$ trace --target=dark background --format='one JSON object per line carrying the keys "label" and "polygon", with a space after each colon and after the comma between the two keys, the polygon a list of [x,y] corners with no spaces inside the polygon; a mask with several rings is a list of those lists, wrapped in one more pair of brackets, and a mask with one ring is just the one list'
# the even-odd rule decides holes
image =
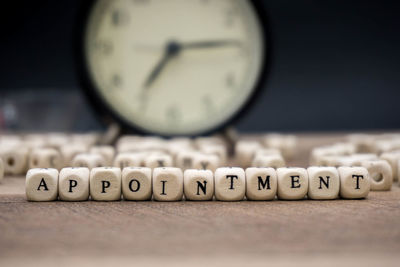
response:
{"label": "dark background", "polygon": [[[270,131],[312,131],[386,129],[398,129],[400,125],[400,74],[400,6],[397,1],[379,0],[370,1],[306,0],[264,0],[265,14],[269,19],[272,47],[269,76],[264,92],[245,116],[238,121],[237,126],[240,130],[249,132]],[[76,21],[81,0],[41,1],[32,1],[9,1],[2,3],[0,22],[1,31],[0,54],[0,122],[3,127],[26,130],[83,130],[98,129],[101,125],[83,97],[75,68],[73,44]]]}

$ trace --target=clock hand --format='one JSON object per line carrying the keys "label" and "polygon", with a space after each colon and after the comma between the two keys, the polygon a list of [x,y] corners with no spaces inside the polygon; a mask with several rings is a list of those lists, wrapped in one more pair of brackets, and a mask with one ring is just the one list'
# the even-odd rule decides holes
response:
{"label": "clock hand", "polygon": [[159,76],[164,69],[167,64],[171,59],[179,54],[181,50],[181,45],[176,42],[172,41],[168,43],[167,42],[163,55],[160,60],[155,66],[149,75],[144,84],[144,88],[148,89],[154,82]]}
{"label": "clock hand", "polygon": [[241,42],[236,40],[228,39],[224,40],[212,40],[202,41],[198,41],[183,43],[181,45],[183,50],[184,49],[198,49],[213,48],[231,46],[240,46],[241,44]]}

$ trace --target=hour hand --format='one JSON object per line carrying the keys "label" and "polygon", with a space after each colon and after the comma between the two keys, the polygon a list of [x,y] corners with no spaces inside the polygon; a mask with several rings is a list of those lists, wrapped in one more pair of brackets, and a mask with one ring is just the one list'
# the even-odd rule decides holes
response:
{"label": "hour hand", "polygon": [[240,46],[241,42],[237,40],[231,39],[227,39],[223,40],[213,40],[201,41],[187,42],[181,43],[181,45],[182,49],[201,49],[214,48],[230,46]]}

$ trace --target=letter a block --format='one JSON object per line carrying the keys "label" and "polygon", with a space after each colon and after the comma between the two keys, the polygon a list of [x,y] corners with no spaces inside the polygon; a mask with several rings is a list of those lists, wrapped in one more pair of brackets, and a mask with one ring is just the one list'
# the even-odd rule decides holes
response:
{"label": "letter a block", "polygon": [[275,198],[277,190],[277,179],[276,170],[273,168],[256,168],[252,167],[246,169],[246,196],[248,200],[272,200]]}
{"label": "letter a block", "polygon": [[103,201],[116,201],[121,199],[121,172],[120,168],[114,167],[100,167],[91,169],[90,178],[90,193],[92,200]]}
{"label": "letter a block", "polygon": [[226,201],[238,201],[243,200],[244,196],[245,196],[246,188],[245,173],[243,169],[235,167],[234,168],[230,168],[224,167],[226,168],[218,168],[215,173],[215,196],[217,200]]}
{"label": "letter a block", "polygon": [[163,167],[161,168],[155,168],[153,171],[153,196],[155,200],[160,201],[180,201],[183,196],[183,174],[181,168],[167,167]]}
{"label": "letter a block", "polygon": [[340,178],[340,197],[348,199],[356,199],[365,198],[369,194],[370,188],[370,180],[367,168],[361,167],[339,167],[338,170]]}
{"label": "letter a block", "polygon": [[339,175],[337,169],[333,167],[310,167],[307,169],[309,180],[308,197],[311,199],[335,199],[339,197],[340,182]]}
{"label": "letter a block", "polygon": [[49,168],[49,169],[38,168],[34,169],[30,169],[27,173],[25,186],[26,188],[26,194],[27,200],[32,201],[53,201],[57,199],[58,193],[58,170]]}
{"label": "letter a block", "polygon": [[278,189],[277,193],[279,199],[288,200],[297,200],[304,199],[308,191],[308,175],[306,169],[300,168],[277,168]]}
{"label": "letter a block", "polygon": [[59,177],[59,194],[60,200],[69,201],[83,201],[88,200],[89,196],[89,178],[90,172],[88,168],[80,167],[71,167],[67,168],[63,168],[60,172]]}
{"label": "letter a block", "polygon": [[122,174],[122,190],[123,196],[125,200],[136,200],[134,201],[150,200],[152,195],[152,172],[151,168],[143,167],[128,167],[123,169]]}
{"label": "letter a block", "polygon": [[203,170],[189,169],[184,172],[184,192],[186,200],[212,200],[214,193],[214,178],[213,173],[209,170]]}

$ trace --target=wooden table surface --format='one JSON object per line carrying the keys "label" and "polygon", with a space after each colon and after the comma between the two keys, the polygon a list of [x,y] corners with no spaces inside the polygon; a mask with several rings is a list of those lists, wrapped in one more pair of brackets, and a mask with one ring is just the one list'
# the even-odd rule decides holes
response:
{"label": "wooden table surface", "polygon": [[[24,177],[6,177],[0,185],[0,266],[21,266],[25,265],[56,266],[105,266],[126,264],[141,266],[161,265],[166,266],[188,265],[201,266],[240,266],[247,265],[262,266],[269,265],[322,266],[354,265],[371,266],[400,266],[400,189],[396,183],[391,192],[371,192],[367,200],[301,201],[243,202],[193,202],[185,201],[169,203],[165,202],[89,202],[71,203],[63,202],[33,203],[25,201]],[[337,135],[302,135],[299,141],[299,152],[289,166],[307,166],[308,154],[311,146],[331,143],[340,139]]]}

